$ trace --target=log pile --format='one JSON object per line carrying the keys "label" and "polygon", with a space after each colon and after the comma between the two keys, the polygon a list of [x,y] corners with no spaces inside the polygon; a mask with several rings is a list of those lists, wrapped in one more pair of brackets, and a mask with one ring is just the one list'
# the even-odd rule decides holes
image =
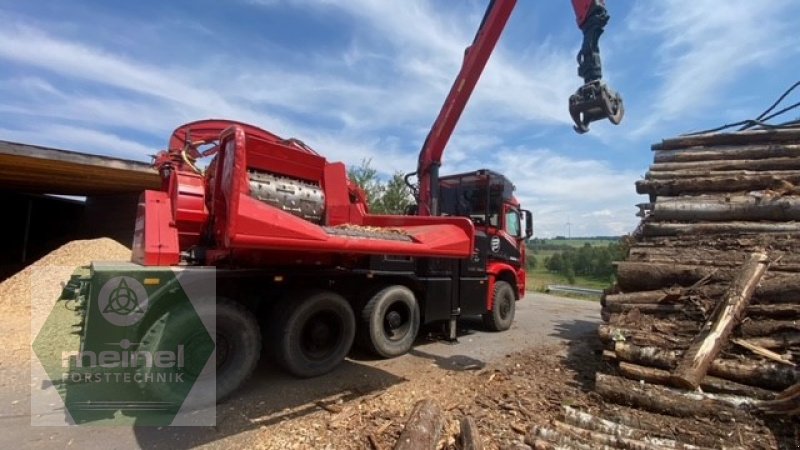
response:
{"label": "log pile", "polygon": [[630,241],[628,260],[617,263],[617,284],[603,295],[600,337],[606,347],[604,357],[613,364],[614,372],[597,374],[596,389],[604,398],[620,403],[675,416],[713,416],[721,420],[736,420],[742,413],[759,409],[776,414],[800,414],[800,292],[800,129],[778,129],[677,137],[653,146],[655,163],[636,185],[637,193],[649,195],[649,201],[639,205],[642,222]]}

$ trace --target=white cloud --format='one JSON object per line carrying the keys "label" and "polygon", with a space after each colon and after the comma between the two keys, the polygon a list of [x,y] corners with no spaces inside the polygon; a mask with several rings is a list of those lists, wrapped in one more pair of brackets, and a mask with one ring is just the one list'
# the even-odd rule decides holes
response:
{"label": "white cloud", "polygon": [[796,41],[791,21],[796,15],[796,3],[788,0],[776,0],[765,3],[748,0],[730,0],[723,4],[715,0],[676,0],[667,2],[637,2],[628,18],[628,38],[647,38],[655,35],[659,43],[655,48],[658,65],[650,70],[656,70],[661,81],[650,102],[649,115],[634,132],[637,136],[652,132],[658,123],[684,117],[701,117],[712,107],[724,103],[726,89],[745,75],[753,68],[787,56],[786,51],[796,52]]}

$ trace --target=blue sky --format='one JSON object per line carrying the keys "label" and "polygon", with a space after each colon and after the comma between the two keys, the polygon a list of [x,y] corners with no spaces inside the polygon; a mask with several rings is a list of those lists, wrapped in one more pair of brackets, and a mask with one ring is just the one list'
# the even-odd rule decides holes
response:
{"label": "blue sky", "polygon": [[[300,138],[333,161],[355,164],[367,157],[384,174],[414,170],[418,151],[460,65],[464,48],[471,40],[488,2],[444,0],[290,0],[130,2],[0,1],[0,139],[25,142],[141,160],[165,146],[170,131],[182,123],[205,118],[228,118],[253,123],[283,136]],[[442,174],[487,167],[505,173],[517,186],[517,195],[534,213],[537,236],[564,234],[569,220],[573,235],[620,234],[635,229],[634,205],[646,199],[635,194],[634,181],[642,177],[652,159],[649,144],[677,134],[756,116],[799,76],[800,62],[795,34],[800,25],[796,2],[789,0],[739,0],[607,1],[612,19],[601,42],[606,80],[625,97],[627,116],[620,127],[597,122],[586,136],[573,133],[566,105],[568,96],[579,86],[575,58],[580,40],[569,1],[520,1],[446,152]]]}

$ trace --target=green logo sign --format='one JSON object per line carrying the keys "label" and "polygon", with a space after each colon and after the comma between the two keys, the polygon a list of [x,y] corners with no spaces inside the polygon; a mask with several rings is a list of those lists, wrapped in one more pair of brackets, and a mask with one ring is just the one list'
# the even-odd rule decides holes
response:
{"label": "green logo sign", "polygon": [[[129,264],[117,265],[97,263],[90,270],[75,274],[52,309],[33,342],[33,349],[38,361],[32,365],[32,377],[42,376],[50,381],[32,389],[32,424],[53,425],[58,411],[62,411],[61,423],[103,425],[127,424],[160,426],[173,425],[213,425],[215,421],[215,335],[208,330],[215,330],[215,271],[206,269],[149,268]],[[62,402],[46,410],[56,397]],[[44,417],[46,423],[36,422]]]}

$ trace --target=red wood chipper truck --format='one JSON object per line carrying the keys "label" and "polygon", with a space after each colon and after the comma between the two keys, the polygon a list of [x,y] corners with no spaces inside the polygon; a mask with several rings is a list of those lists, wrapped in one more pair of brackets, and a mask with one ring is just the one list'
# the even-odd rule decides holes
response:
{"label": "red wood chipper truck", "polygon": [[[417,206],[406,215],[370,215],[364,192],[348,179],[344,163],[329,161],[297,139],[286,139],[254,126],[227,120],[204,120],[183,125],[173,132],[167,149],[156,156],[155,165],[163,178],[163,189],[142,193],[135,229],[132,264],[122,265],[93,264],[89,275],[74,278],[67,287],[86,302],[82,335],[83,343],[92,342],[93,322],[101,320],[93,293],[110,273],[158,281],[160,272],[216,269],[216,386],[218,399],[230,394],[252,373],[263,350],[287,371],[299,377],[313,377],[333,370],[345,358],[355,340],[383,358],[406,354],[423,324],[443,323],[449,339],[455,339],[457,318],[482,315],[486,326],[493,331],[508,330],[514,318],[515,304],[525,293],[525,240],[532,235],[532,217],[513,196],[514,185],[502,175],[487,169],[439,177],[439,169],[444,149],[516,2],[512,0],[492,1],[472,45],[467,49],[460,72],[420,152],[415,190]],[[170,289],[164,288],[150,294],[147,315],[140,323],[141,336],[131,338],[158,351],[159,339],[145,339],[170,311]],[[577,101],[582,125],[608,115],[608,103],[600,108],[589,84],[580,88],[591,98],[570,100],[571,110]],[[204,157],[213,158],[203,171],[194,162]],[[601,2],[577,2],[602,10]],[[618,121],[621,115],[621,102],[611,116]]]}

